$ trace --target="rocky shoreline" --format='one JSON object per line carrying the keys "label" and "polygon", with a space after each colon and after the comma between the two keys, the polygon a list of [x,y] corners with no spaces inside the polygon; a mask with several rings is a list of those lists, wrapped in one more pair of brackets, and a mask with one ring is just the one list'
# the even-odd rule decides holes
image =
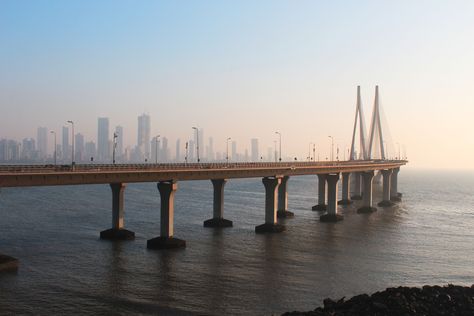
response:
{"label": "rocky shoreline", "polygon": [[335,301],[331,299],[324,299],[324,307],[318,307],[314,311],[302,312],[297,311],[284,313],[283,316],[297,316],[301,315],[308,316],[336,316],[357,315],[376,316],[431,315],[451,315],[461,316],[474,315],[474,285],[470,287],[449,285],[445,286],[423,286],[422,288],[408,287],[389,288],[384,291],[378,292],[371,295],[364,294],[352,297],[348,301],[343,298]]}

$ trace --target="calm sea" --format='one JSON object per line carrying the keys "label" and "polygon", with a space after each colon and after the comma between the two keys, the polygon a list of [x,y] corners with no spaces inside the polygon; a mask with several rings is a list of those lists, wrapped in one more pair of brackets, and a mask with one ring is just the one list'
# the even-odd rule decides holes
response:
{"label": "calm sea", "polygon": [[[319,223],[319,213],[310,210],[316,202],[317,180],[316,176],[294,177],[289,180],[289,209],[295,213],[295,218],[282,221],[287,227],[287,232],[271,235],[256,235],[253,228],[264,222],[264,190],[260,179],[230,180],[225,189],[225,218],[234,221],[234,227],[218,230],[203,227],[203,221],[212,216],[212,187],[210,181],[179,182],[175,203],[175,236],[188,242],[185,250],[157,251],[146,250],[146,240],[159,235],[159,195],[155,184],[129,184],[125,192],[126,228],[136,232],[136,240],[121,242],[102,241],[98,237],[101,230],[111,227],[111,193],[108,185],[20,188],[3,188],[0,192],[0,252],[19,258],[21,265],[18,273],[0,274],[0,314],[78,314],[239,315],[271,315],[293,310],[310,310],[321,304],[325,297],[340,298],[401,285],[413,286],[452,283],[470,285],[474,282],[474,172],[413,171],[403,167],[399,177],[399,191],[403,192],[403,202],[392,208],[382,209],[371,215],[356,214],[358,204],[340,209],[346,219],[336,224]],[[380,201],[380,193],[374,198]]]}

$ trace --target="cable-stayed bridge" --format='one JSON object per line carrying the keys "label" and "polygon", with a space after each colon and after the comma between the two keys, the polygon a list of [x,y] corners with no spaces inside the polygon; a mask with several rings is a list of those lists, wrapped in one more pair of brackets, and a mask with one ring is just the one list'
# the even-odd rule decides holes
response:
{"label": "cable-stayed bridge", "polygon": [[[344,218],[338,211],[338,205],[347,205],[358,199],[362,201],[358,212],[363,213],[376,211],[373,200],[373,181],[375,172],[380,171],[383,177],[383,198],[377,206],[387,207],[400,200],[402,195],[398,192],[398,171],[408,161],[399,159],[387,160],[385,154],[384,128],[381,124],[378,87],[376,87],[374,107],[369,135],[367,140],[359,86],[357,92],[356,113],[349,161],[309,162],[243,163],[154,164],[98,165],[47,166],[37,165],[20,165],[0,166],[0,187],[52,186],[65,185],[109,184],[112,192],[112,227],[99,233],[102,239],[133,239],[135,234],[125,228],[124,192],[127,183],[148,182],[156,182],[161,199],[160,208],[160,235],[147,241],[148,249],[164,249],[185,247],[185,241],[174,237],[174,198],[179,181],[198,180],[211,180],[213,185],[213,214],[211,219],[204,221],[204,227],[231,227],[234,223],[224,218],[224,186],[229,179],[242,178],[261,178],[265,189],[265,198],[264,223],[255,228],[256,233],[275,233],[285,231],[285,226],[278,222],[278,218],[293,217],[293,213],[289,211],[287,187],[290,177],[306,175],[318,175],[318,203],[311,209],[322,212],[320,218],[321,222],[337,222]],[[0,255],[0,269],[17,269],[18,261],[10,257]],[[338,189],[338,184],[342,178],[341,193]]]}

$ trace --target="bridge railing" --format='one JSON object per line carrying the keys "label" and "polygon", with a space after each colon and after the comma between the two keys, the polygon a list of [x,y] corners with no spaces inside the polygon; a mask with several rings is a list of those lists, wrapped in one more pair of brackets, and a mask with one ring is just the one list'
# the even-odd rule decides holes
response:
{"label": "bridge railing", "polygon": [[0,165],[0,173],[32,173],[55,172],[69,172],[117,171],[115,172],[135,170],[136,171],[176,170],[190,170],[213,169],[232,169],[273,168],[277,169],[292,168],[312,168],[351,165],[361,165],[377,163],[401,163],[405,160],[352,160],[350,161],[331,161],[309,162],[294,161],[288,162],[239,162],[197,163],[161,163],[155,164],[151,163],[133,164],[90,164],[64,165]]}

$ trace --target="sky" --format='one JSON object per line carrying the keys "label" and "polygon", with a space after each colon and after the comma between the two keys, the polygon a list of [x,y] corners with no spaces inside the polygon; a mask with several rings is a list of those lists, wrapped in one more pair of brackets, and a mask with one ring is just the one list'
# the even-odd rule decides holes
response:
{"label": "sky", "polygon": [[97,134],[97,117],[109,117],[111,126],[124,126],[125,145],[136,145],[137,116],[147,112],[151,117],[152,133],[168,137],[173,145],[176,138],[191,139],[193,125],[204,128],[206,138],[213,135],[215,150],[225,151],[227,136],[237,141],[240,151],[250,147],[250,138],[258,138],[262,154],[278,140],[275,131],[281,132],[283,156],[307,157],[309,143],[315,143],[322,157],[329,154],[331,134],[341,149],[350,146],[356,102],[356,87],[360,84],[367,126],[372,112],[375,85],[379,85],[381,103],[387,128],[390,132],[391,156],[396,156],[397,144],[406,149],[411,168],[473,168],[474,146],[473,132],[474,106],[474,1],[302,1],[262,0],[258,1],[123,1],[0,0],[0,138],[35,137],[37,127],[44,126],[57,131],[69,120],[75,121],[76,131],[95,141]]}

